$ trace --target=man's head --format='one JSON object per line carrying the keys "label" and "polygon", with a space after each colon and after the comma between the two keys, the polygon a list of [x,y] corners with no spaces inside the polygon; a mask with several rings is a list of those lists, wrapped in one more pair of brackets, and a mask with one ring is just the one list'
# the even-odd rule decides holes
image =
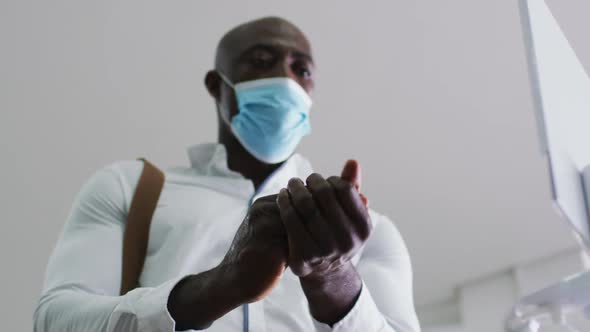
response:
{"label": "man's head", "polygon": [[215,69],[208,72],[205,79],[206,87],[216,103],[219,123],[219,140],[227,147],[229,155],[247,157],[242,152],[266,164],[277,164],[285,160],[294,151],[302,137],[309,133],[309,108],[311,104],[310,95],[314,86],[314,67],[309,42],[301,31],[291,23],[281,18],[269,17],[245,23],[231,30],[222,37],[217,48],[215,63]]}
{"label": "man's head", "polygon": [[206,76],[205,83],[210,94],[222,108],[227,111],[230,118],[237,113],[237,107],[234,92],[228,85],[224,83],[219,74],[221,73],[234,83],[272,77],[288,77],[297,82],[309,95],[312,91],[314,86],[314,68],[310,44],[304,34],[293,24],[281,18],[275,17],[266,17],[242,24],[227,32],[221,39],[217,48],[215,60],[215,70],[209,71]]}

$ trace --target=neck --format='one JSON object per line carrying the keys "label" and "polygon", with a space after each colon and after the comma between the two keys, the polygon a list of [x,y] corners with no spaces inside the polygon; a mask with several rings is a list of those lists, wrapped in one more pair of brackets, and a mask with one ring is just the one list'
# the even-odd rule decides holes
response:
{"label": "neck", "polygon": [[251,155],[231,133],[227,130],[226,126],[220,125],[218,137],[218,141],[225,146],[227,153],[227,160],[228,168],[243,175],[246,178],[252,181],[256,189],[257,190],[264,181],[267,178],[279,167],[283,164],[282,163],[272,164],[268,164],[260,161]]}

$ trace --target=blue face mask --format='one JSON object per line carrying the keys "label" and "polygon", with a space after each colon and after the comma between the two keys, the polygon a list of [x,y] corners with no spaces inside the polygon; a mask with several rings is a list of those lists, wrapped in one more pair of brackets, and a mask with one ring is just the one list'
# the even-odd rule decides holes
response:
{"label": "blue face mask", "polygon": [[292,155],[303,136],[309,134],[311,130],[309,116],[312,101],[304,89],[292,79],[281,77],[261,79],[243,82],[234,85],[227,77],[220,73],[223,80],[234,89],[237,100],[238,112],[229,122],[227,110],[220,110],[224,121],[229,125],[234,135],[247,151],[260,161],[271,164],[282,162]]}

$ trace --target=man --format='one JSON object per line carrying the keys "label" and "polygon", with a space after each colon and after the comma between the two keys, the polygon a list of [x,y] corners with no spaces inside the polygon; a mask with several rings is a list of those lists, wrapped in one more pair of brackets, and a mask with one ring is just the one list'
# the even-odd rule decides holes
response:
{"label": "man", "polygon": [[62,235],[49,262],[43,294],[35,314],[35,331],[163,331],[208,329],[212,331],[420,331],[413,306],[411,268],[407,250],[394,225],[386,218],[367,208],[367,200],[359,191],[361,170],[355,161],[347,162],[340,177],[325,178],[312,172],[309,163],[294,151],[301,138],[309,132],[310,95],[314,87],[313,64],[309,42],[300,30],[286,20],[270,17],[242,24],[226,34],[218,45],[214,70],[207,73],[204,83],[217,105],[219,144],[200,144],[189,149],[191,167],[166,170],[166,181],[153,217],[146,260],[140,279],[141,287],[118,297],[121,280],[121,245],[127,211],[143,166],[140,161],[118,162],[97,172],[79,193]]}

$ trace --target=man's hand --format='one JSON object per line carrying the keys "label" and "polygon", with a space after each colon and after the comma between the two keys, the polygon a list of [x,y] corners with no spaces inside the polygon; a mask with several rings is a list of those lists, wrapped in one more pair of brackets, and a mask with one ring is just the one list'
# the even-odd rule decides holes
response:
{"label": "man's hand", "polygon": [[254,302],[261,299],[272,290],[280,279],[287,265],[288,250],[286,232],[280,220],[280,215],[276,200],[277,194],[258,198],[251,207],[246,217],[240,226],[225,257],[220,265],[237,278],[244,302]]}
{"label": "man's hand", "polygon": [[216,267],[208,271],[185,278],[176,285],[169,296],[168,305],[169,310],[176,323],[176,330],[204,329],[210,326],[214,321],[242,304],[257,301],[270,292],[280,279],[287,265],[288,250],[286,233],[280,220],[280,216],[275,195],[260,198],[254,202],[236,233],[229,249],[221,263]]}
{"label": "man's hand", "polygon": [[372,228],[367,206],[368,200],[359,193],[360,185],[360,169],[356,161],[348,161],[344,168],[341,177],[331,177],[326,180],[318,174],[311,174],[306,181],[307,187],[299,178],[290,179],[287,189],[282,189],[277,198],[281,217],[287,233],[289,249],[289,257],[288,264],[294,274],[298,275],[309,303],[312,314],[318,320],[329,323],[336,322],[350,310],[360,292],[362,282],[350,260],[370,236]]}

